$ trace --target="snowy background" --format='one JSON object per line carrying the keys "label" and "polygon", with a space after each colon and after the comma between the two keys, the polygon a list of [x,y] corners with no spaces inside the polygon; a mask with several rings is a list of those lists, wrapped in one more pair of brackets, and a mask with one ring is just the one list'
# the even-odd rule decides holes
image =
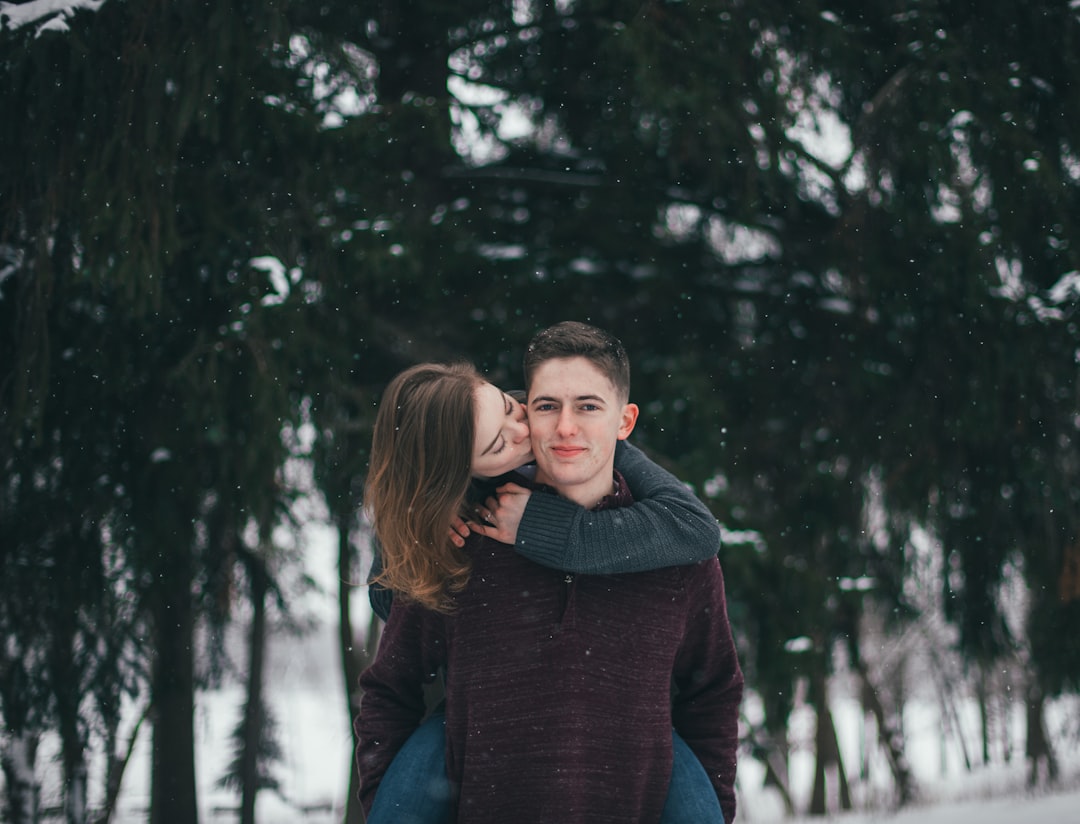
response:
{"label": "snowy background", "polygon": [[[860,811],[823,818],[786,818],[778,794],[762,788],[764,768],[745,754],[740,760],[738,823],[840,821],[855,824],[886,821],[901,824],[954,824],[972,821],[981,824],[1080,823],[1080,748],[1077,744],[1080,721],[1080,699],[1072,697],[1048,704],[1047,724],[1062,769],[1056,788],[1027,791],[1023,756],[1024,707],[1018,700],[1011,720],[1015,753],[1010,764],[965,770],[955,737],[945,737],[939,709],[932,696],[911,699],[905,719],[909,757],[919,784],[920,800],[915,806],[896,813],[887,808],[889,780],[883,757],[874,754],[860,709],[841,677],[834,682],[834,710],[842,752]],[[336,638],[336,586],[334,535],[329,528],[312,522],[306,533],[308,568],[323,590],[306,607],[318,621],[317,629],[301,638],[279,633],[269,640],[267,695],[277,723],[284,759],[275,769],[282,793],[261,792],[257,812],[260,824],[335,824],[342,819],[351,745]],[[195,724],[197,741],[200,820],[206,824],[238,821],[239,796],[215,786],[232,756],[230,734],[241,712],[244,691],[239,684],[198,694]],[[126,824],[147,820],[149,806],[150,726],[144,725],[124,780],[116,821]],[[797,809],[806,810],[812,785],[814,715],[802,708],[791,719],[791,785]],[[59,767],[55,760],[57,742],[46,739],[38,753],[45,810],[57,810],[60,802]],[[968,742],[977,741],[978,719],[973,701],[962,712]],[[855,775],[863,751],[869,752],[869,777],[860,783]],[[356,626],[367,626],[366,596],[356,601]],[[100,798],[101,775],[91,776],[91,805]]]}

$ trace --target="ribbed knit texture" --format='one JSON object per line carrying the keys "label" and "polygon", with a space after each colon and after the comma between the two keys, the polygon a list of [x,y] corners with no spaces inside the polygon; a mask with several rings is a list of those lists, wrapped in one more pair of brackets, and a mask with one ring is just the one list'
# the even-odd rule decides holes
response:
{"label": "ribbed knit texture", "polygon": [[[469,585],[458,597],[458,610],[447,616],[395,602],[374,663],[364,674],[358,755],[363,781],[360,797],[368,810],[387,765],[424,715],[421,684],[432,680],[441,666],[446,670],[447,775],[461,788],[457,824],[549,824],[658,822],[664,804],[671,767],[671,731],[673,724],[698,757],[715,785],[727,823],[733,822],[738,710],[743,684],[726,612],[721,571],[716,558],[693,565],[615,576],[568,575],[533,564],[493,541],[475,537],[467,543],[475,564]],[[624,485],[604,506],[625,504],[631,499]]]}

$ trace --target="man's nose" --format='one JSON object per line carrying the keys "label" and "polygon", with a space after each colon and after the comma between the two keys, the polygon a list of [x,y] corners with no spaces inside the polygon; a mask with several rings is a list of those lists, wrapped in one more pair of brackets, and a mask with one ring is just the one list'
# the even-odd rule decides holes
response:
{"label": "man's nose", "polygon": [[557,430],[560,434],[565,435],[572,434],[576,428],[576,423],[571,410],[565,408],[560,411],[557,423]]}

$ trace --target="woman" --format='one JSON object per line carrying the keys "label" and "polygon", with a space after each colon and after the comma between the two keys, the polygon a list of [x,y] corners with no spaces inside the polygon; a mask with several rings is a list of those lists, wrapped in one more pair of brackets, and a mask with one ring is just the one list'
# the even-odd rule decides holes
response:
{"label": "woman", "polygon": [[[615,462],[637,503],[625,509],[591,512],[555,495],[531,495],[514,483],[496,487],[497,495],[489,497],[491,481],[531,460],[531,453],[524,407],[486,381],[469,364],[421,364],[398,375],[386,389],[376,421],[364,503],[381,547],[382,571],[373,578],[383,589],[373,589],[373,605],[386,617],[379,597],[396,596],[440,612],[451,608],[452,596],[468,583],[469,559],[452,537],[459,519],[471,522],[468,528],[513,545],[517,552],[538,563],[573,573],[618,574],[694,563],[716,555],[720,534],[714,517],[678,480],[646,459],[639,450],[621,443]],[[404,744],[380,783],[368,821],[452,821],[452,801],[444,780],[442,721],[436,713]],[[675,735],[675,760],[664,821],[700,820],[686,805],[715,804],[715,794],[702,768],[685,744]],[[504,510],[512,521],[513,505],[528,501],[514,535],[508,535],[499,519]],[[477,504],[482,516],[494,512],[495,522],[477,523]]]}
{"label": "woman", "polygon": [[387,590],[436,610],[446,608],[447,594],[460,589],[468,576],[468,563],[460,551],[459,531],[467,531],[462,522],[476,518],[471,505],[486,489],[472,480],[496,478],[532,460],[528,426],[522,405],[481,378],[472,365],[462,364],[421,364],[403,372],[386,388],[376,421],[364,500],[379,541],[381,568],[374,581]]}

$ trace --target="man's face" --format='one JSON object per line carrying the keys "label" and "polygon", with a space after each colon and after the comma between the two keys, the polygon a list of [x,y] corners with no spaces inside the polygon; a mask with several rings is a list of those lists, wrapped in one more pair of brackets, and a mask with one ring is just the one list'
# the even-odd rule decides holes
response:
{"label": "man's face", "polygon": [[552,486],[562,495],[589,509],[613,491],[614,450],[617,440],[626,438],[633,429],[638,413],[636,405],[623,402],[609,379],[595,366],[583,357],[553,359],[545,362],[534,370],[528,396],[528,412],[533,452],[537,465],[537,480]]}

